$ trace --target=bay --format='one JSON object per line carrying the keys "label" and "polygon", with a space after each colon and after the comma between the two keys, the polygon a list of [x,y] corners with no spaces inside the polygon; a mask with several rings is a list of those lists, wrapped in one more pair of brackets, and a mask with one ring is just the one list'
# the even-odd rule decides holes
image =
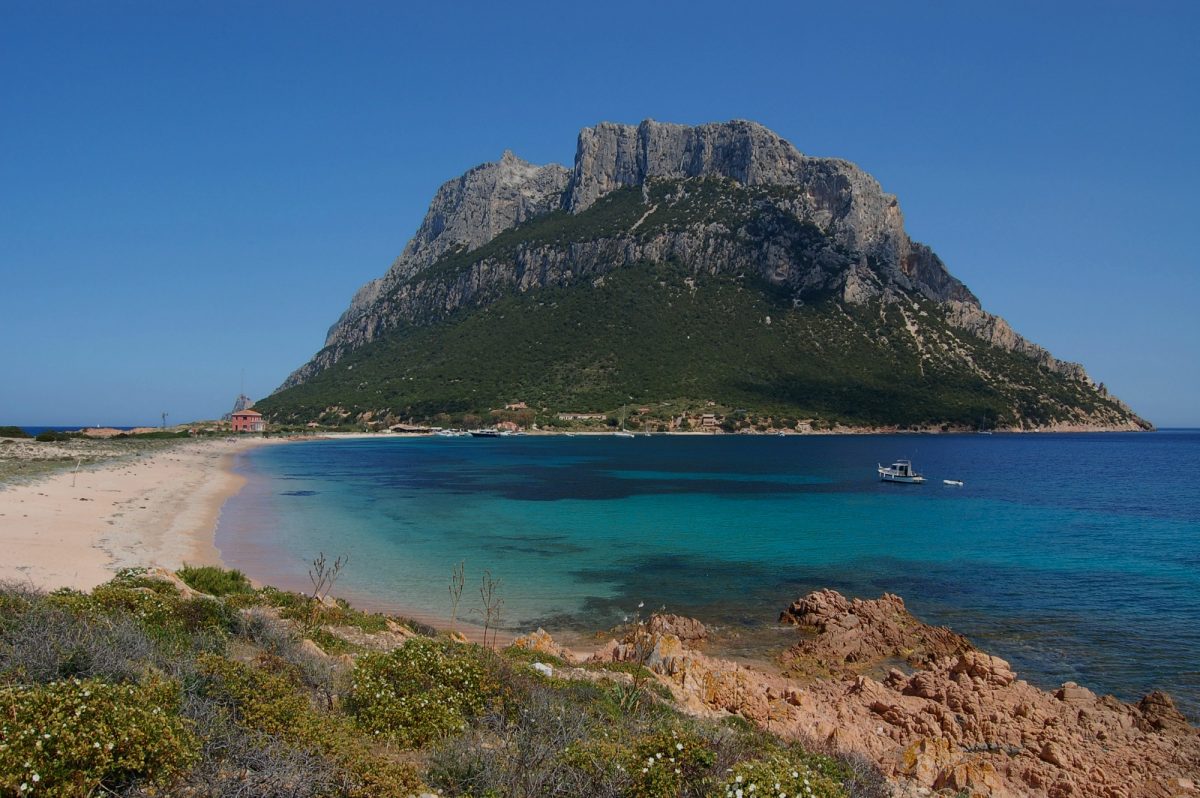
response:
{"label": "bay", "polygon": [[[1168,430],[1145,434],[566,437],[333,439],[254,449],[237,464],[248,485],[223,508],[216,541],[227,563],[269,583],[303,589],[308,562],[319,552],[351,557],[337,592],[369,606],[447,617],[450,611],[447,587],[453,564],[465,560],[468,578],[462,613],[471,621],[483,569],[501,582],[505,627],[597,631],[619,622],[639,605],[693,616],[756,640],[773,635],[779,610],[808,591],[828,586],[857,597],[897,592],[925,622],[949,625],[986,650],[1008,659],[1023,677],[1045,688],[1070,680],[1131,701],[1153,689],[1168,690],[1192,719],[1200,713],[1200,430]],[[879,483],[874,466],[907,456],[931,479],[922,487]],[[964,480],[961,488],[943,486],[944,477]]]}

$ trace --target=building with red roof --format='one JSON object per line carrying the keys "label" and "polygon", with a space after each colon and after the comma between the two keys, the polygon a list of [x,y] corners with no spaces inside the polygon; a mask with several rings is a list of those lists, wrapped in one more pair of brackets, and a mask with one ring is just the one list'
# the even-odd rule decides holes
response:
{"label": "building with red roof", "polygon": [[232,432],[261,432],[265,431],[265,422],[261,413],[247,408],[231,414]]}

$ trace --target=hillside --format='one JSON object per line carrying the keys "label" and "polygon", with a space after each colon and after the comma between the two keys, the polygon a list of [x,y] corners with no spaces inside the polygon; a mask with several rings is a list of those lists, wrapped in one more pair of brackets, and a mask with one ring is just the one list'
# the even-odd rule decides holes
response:
{"label": "hillside", "polygon": [[763,127],[743,121],[689,128],[646,122],[638,126],[601,125],[581,132],[574,170],[528,164],[509,154],[442,186],[416,236],[384,276],[362,288],[328,335],[326,346],[257,407],[275,421],[406,419],[469,423],[510,402],[525,401],[542,424],[564,411],[614,412],[628,402],[651,408],[640,421],[660,427],[701,407],[766,426],[831,425],[1141,429],[1150,426],[1089,379],[1081,366],[1059,361],[990,314],[930,249],[907,238],[898,205],[871,177],[846,161],[807,157]]}

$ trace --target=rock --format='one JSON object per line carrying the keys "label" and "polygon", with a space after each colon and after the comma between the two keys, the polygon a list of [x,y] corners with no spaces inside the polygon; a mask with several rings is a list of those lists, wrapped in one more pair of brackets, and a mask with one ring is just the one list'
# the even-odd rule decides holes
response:
{"label": "rock", "polygon": [[872,602],[852,601],[832,591],[817,591],[792,604],[783,618],[816,634],[805,651],[807,664],[844,658],[851,642],[855,655],[914,645],[922,652],[912,674],[891,666],[880,681],[858,671],[870,656],[818,679],[805,670],[806,681],[799,683],[688,650],[685,666],[664,677],[680,695],[681,706],[738,713],[773,731],[819,742],[869,758],[897,783],[897,795],[939,791],[1003,798],[1038,795],[1078,798],[1160,798],[1191,794],[1200,765],[1200,733],[1185,720],[1166,694],[1151,694],[1133,707],[1070,682],[1049,693],[1020,680],[1007,661],[972,648],[960,649],[964,641],[945,629],[936,634],[906,611],[899,597],[885,596]]}
{"label": "rock", "polygon": [[[1016,677],[1010,666],[1006,661],[979,651],[972,650],[961,653],[955,663],[950,669],[950,674],[965,674],[970,678],[992,686],[1004,687],[1012,683]],[[1096,695],[1084,690],[1094,699]]]}
{"label": "rock", "polygon": [[554,670],[552,666],[548,664],[540,662],[534,662],[532,665],[533,670],[548,678],[553,677],[554,673]]}
{"label": "rock", "polygon": [[621,645],[615,640],[610,640],[592,654],[586,661],[600,663],[621,661]]}
{"label": "rock", "polygon": [[692,645],[707,640],[708,633],[705,625],[696,619],[670,614],[656,614],[651,616],[647,625],[648,631],[652,634],[669,634],[674,636],[686,645]]}
{"label": "rock", "polygon": [[986,795],[995,798],[1016,795],[1010,790],[1006,789],[998,771],[992,763],[976,757],[959,762],[942,770],[937,776],[932,785],[934,789],[950,789],[958,793],[965,792],[971,795]]}
{"label": "rock", "polygon": [[1168,694],[1158,691],[1154,691],[1142,698],[1137,705],[1137,709],[1141,717],[1136,721],[1138,728],[1148,731],[1159,732],[1187,733],[1196,734],[1197,732],[1188,722],[1185,716],[1178,711],[1172,699]]}
{"label": "rock", "polygon": [[1073,704],[1094,703],[1097,699],[1096,694],[1089,690],[1081,687],[1073,682],[1066,682],[1054,693],[1055,697],[1066,703]]}
{"label": "rock", "polygon": [[[972,647],[965,638],[943,627],[932,627],[921,623],[908,612],[901,598],[888,593],[875,600],[848,599],[835,591],[824,590],[812,593],[796,601],[781,613],[779,622],[808,628],[818,633],[815,638],[801,641],[783,656],[791,672],[817,675],[824,673],[851,673],[874,667],[886,660],[903,657],[911,664],[927,664],[939,658],[971,651]],[[972,659],[963,667],[994,668],[992,662]]]}
{"label": "rock", "polygon": [[1046,742],[1039,753],[1039,758],[1043,761],[1057,766],[1061,768],[1066,766],[1067,762],[1059,745],[1053,742]]}
{"label": "rock", "polygon": [[536,631],[513,639],[512,646],[555,657],[567,662],[572,662],[573,658],[570,652],[555,642],[550,634],[540,627]]}
{"label": "rock", "polygon": [[363,648],[378,651],[390,651],[401,646],[416,634],[404,627],[397,625],[398,631],[387,630],[378,632],[367,632],[355,626],[343,625],[328,625],[323,628],[331,634],[353,645]]}
{"label": "rock", "polygon": [[950,741],[944,738],[920,738],[907,746],[900,754],[899,773],[910,778],[920,784],[932,786],[942,772],[953,765],[957,758],[951,747]]}

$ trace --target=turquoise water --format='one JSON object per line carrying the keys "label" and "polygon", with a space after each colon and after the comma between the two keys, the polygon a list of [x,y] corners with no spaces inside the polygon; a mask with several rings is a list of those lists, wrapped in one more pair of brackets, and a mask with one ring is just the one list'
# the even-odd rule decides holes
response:
{"label": "turquoise water", "polygon": [[[506,627],[591,630],[611,626],[643,602],[736,630],[769,630],[783,606],[812,589],[829,586],[860,597],[896,592],[927,622],[950,625],[1045,687],[1071,680],[1132,700],[1152,689],[1167,689],[1194,719],[1200,712],[1200,431],[1165,431],[1151,434],[896,436],[543,437],[337,440],[258,448],[239,461],[249,483],[222,511],[217,541],[227,561],[266,581],[298,588],[307,585],[306,561],[320,551],[351,556],[338,591],[372,605],[449,616],[449,571],[464,559],[469,577],[460,615],[471,617],[483,568],[500,580]],[[880,484],[874,466],[908,456],[931,480],[924,486]],[[944,487],[942,478],[963,479],[963,488]]]}

